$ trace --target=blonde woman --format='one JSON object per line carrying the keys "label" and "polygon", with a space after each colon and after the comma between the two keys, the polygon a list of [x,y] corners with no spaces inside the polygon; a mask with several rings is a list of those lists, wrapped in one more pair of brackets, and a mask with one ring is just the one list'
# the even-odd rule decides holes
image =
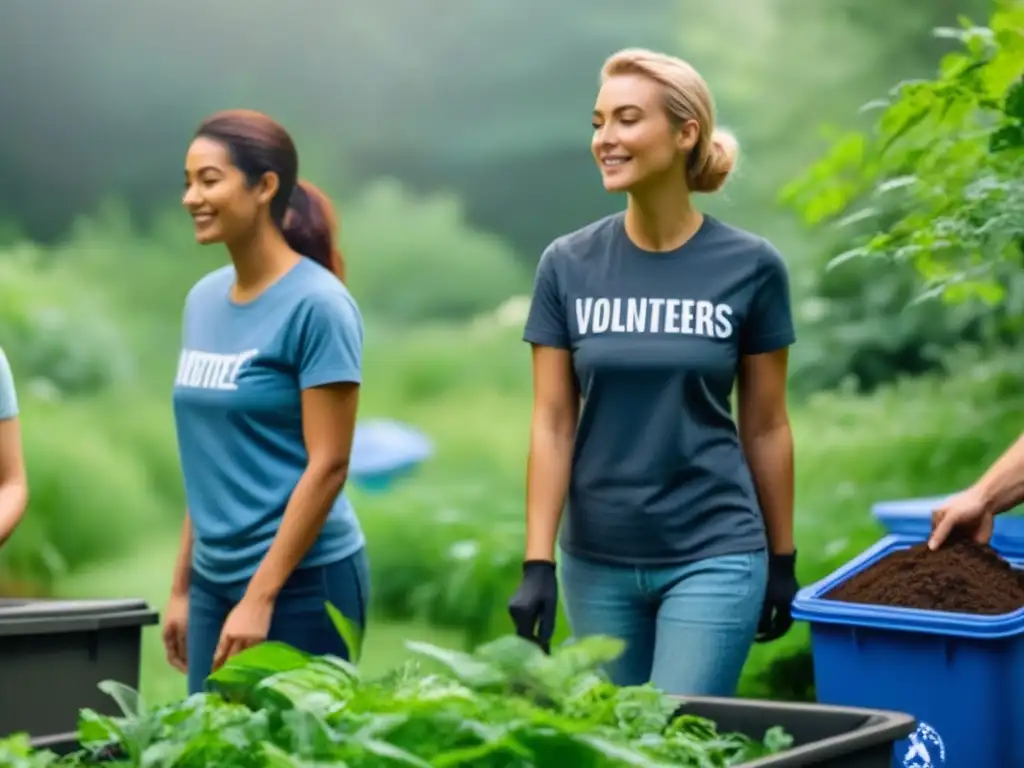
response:
{"label": "blonde woman", "polygon": [[0,348],[0,547],[12,535],[23,515],[28,501],[28,489],[21,442],[18,403],[12,372],[7,357]]}
{"label": "blonde woman", "polygon": [[[672,694],[733,695],[753,641],[777,639],[791,627],[790,604],[797,590],[793,528],[793,445],[786,404],[788,347],[795,342],[787,270],[779,253],[766,240],[697,211],[692,195],[718,191],[732,171],[739,151],[735,137],[716,127],[713,101],[705,80],[685,61],[648,51],[629,48],[606,61],[593,114],[592,152],[607,191],[627,194],[627,209],[555,240],[540,258],[524,339],[532,345],[534,398],[528,466],[526,551],[522,583],[508,606],[519,633],[547,646],[553,632],[558,580],[574,635],[614,635],[626,641],[626,652],[608,670],[616,684],[649,682]],[[729,401],[736,384],[738,425]],[[557,574],[555,564],[556,534],[561,524]]]}

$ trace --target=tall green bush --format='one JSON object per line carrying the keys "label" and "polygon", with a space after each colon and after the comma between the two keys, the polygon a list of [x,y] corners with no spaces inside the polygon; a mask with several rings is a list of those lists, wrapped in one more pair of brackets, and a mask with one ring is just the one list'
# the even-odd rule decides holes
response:
{"label": "tall green bush", "polygon": [[130,381],[135,373],[134,361],[121,328],[107,311],[101,297],[83,289],[82,284],[48,259],[46,252],[29,244],[21,244],[0,252],[0,342],[22,382],[45,396],[58,397],[88,395]]}
{"label": "tall green bush", "polygon": [[394,181],[383,180],[373,183],[341,211],[342,240],[348,264],[349,283],[364,312],[402,324],[434,320],[461,320],[492,309],[511,295],[529,289],[531,274],[516,260],[514,252],[496,236],[472,229],[464,221],[461,203],[453,197],[440,196],[416,198]]}
{"label": "tall green bush", "polygon": [[[137,354],[145,349],[145,339],[134,335],[137,329],[175,321],[153,317],[153,306],[128,304],[134,280],[144,276],[145,256],[154,249],[137,236],[132,243],[127,228],[119,225],[115,210],[101,223],[82,221],[72,242],[49,250],[22,243],[0,252],[0,343],[10,356],[19,393],[24,448],[31,490],[30,508],[15,534],[0,550],[0,586],[14,582],[45,590],[55,579],[85,564],[125,554],[141,537],[161,531],[183,508],[181,486],[166,390],[151,391],[136,364]],[[139,280],[133,292],[140,293],[147,281]]]}
{"label": "tall green bush", "polygon": [[[82,565],[125,555],[141,538],[165,532],[177,510],[153,474],[152,454],[140,449],[141,441],[129,441],[111,433],[106,417],[119,404],[84,401],[69,403],[43,401],[30,395],[22,399],[21,429],[32,497],[24,520],[10,540],[0,550],[0,580],[26,581],[44,587]],[[125,401],[121,406],[132,410],[132,403]]]}
{"label": "tall green bush", "polygon": [[822,255],[821,272],[812,289],[812,316],[806,318],[806,344],[797,353],[800,387],[811,390],[850,379],[866,391],[897,376],[944,369],[944,352],[966,341],[986,350],[1018,345],[1024,311],[1024,224],[1024,16],[1024,4],[1017,0],[999,0],[987,27],[964,20],[960,28],[938,28],[935,35],[956,47],[944,57],[932,78],[901,81],[886,95],[867,104],[864,111],[877,117],[871,129],[838,134],[828,152],[784,189],[782,199],[813,227],[832,244]]}
{"label": "tall green bush", "polygon": [[897,83],[889,96],[869,105],[881,112],[873,132],[841,136],[830,152],[789,187],[785,196],[800,210],[808,223],[814,224],[844,216],[847,224],[884,217],[883,226],[871,226],[864,237],[834,259],[839,263],[853,258],[881,256],[911,263],[920,272],[930,293],[962,299],[975,294],[991,301],[1002,297],[997,268],[1007,264],[1018,272],[1024,236],[1024,62],[1024,4],[1019,0],[998,0],[988,26],[977,26],[964,19],[961,29],[941,28],[935,34],[958,41],[961,46],[943,58],[934,79]]}

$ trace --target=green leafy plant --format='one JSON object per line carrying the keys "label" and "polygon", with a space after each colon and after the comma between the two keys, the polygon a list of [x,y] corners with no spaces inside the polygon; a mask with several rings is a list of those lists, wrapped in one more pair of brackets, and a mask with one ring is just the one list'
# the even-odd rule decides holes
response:
{"label": "green leafy plant", "polygon": [[954,300],[975,296],[994,303],[1005,296],[1005,274],[1020,275],[1024,236],[1024,4],[1019,0],[999,0],[988,26],[977,26],[963,18],[959,29],[941,27],[935,34],[960,42],[960,49],[945,56],[934,79],[900,82],[887,97],[865,105],[865,110],[881,110],[873,133],[852,132],[836,140],[828,154],[784,190],[783,197],[811,226],[831,220],[862,233],[853,245],[832,260],[833,267],[855,258],[883,256],[912,264],[927,283],[923,296],[944,295]]}
{"label": "green leafy plant", "polygon": [[131,382],[135,376],[135,362],[116,320],[95,296],[90,296],[67,270],[49,261],[44,250],[28,243],[0,251],[0,343],[9,357],[22,393],[32,392],[51,400],[89,395]]}
{"label": "green leafy plant", "polygon": [[494,235],[474,229],[467,223],[461,201],[445,194],[419,198],[394,180],[383,179],[369,184],[361,194],[346,205],[340,236],[348,264],[346,281],[359,300],[360,308],[367,316],[389,321],[403,328],[412,323],[467,320],[483,312],[492,311],[510,296],[529,291],[531,272],[518,261],[514,250]]}
{"label": "green leafy plant", "polygon": [[[720,733],[712,721],[686,714],[679,701],[648,686],[614,687],[598,669],[621,654],[623,643],[617,639],[595,636],[561,647],[549,656],[521,637],[505,636],[467,653],[423,643],[408,643],[416,659],[375,680],[363,680],[354,664],[332,656],[311,656],[281,643],[264,643],[235,656],[207,680],[207,691],[168,706],[147,709],[133,690],[109,681],[100,687],[117,701],[122,717],[110,717],[83,709],[78,736],[83,750],[65,757],[29,750],[27,738],[17,735],[0,742],[0,766],[11,768],[105,764],[148,768],[229,765],[239,768],[316,768],[320,766],[437,768],[600,767],[630,766],[716,768],[740,765],[790,747],[793,739],[780,728],[770,728],[760,742],[741,734]],[[331,619],[356,648],[362,643],[348,621],[332,607]]]}

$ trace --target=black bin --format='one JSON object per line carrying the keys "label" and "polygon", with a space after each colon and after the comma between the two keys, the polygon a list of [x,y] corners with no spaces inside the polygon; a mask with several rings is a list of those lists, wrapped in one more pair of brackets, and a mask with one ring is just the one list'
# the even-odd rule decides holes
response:
{"label": "black bin", "polygon": [[111,679],[137,689],[139,684],[142,628],[158,622],[158,613],[141,600],[0,600],[0,737],[15,732],[25,732],[44,741],[76,731],[80,709],[87,707],[108,715],[120,715],[113,700],[96,687],[101,681]]}
{"label": "black bin", "polygon": [[[744,764],[742,768],[888,768],[905,765],[901,754],[894,762],[893,749],[895,742],[905,738],[914,730],[916,722],[913,717],[900,713],[812,704],[800,704],[720,698],[695,697],[686,699],[679,711],[710,719],[716,723],[720,732],[740,732],[759,740],[770,727],[780,726],[794,737],[794,747],[782,753]],[[75,734],[71,733],[37,742],[37,746],[48,748],[60,754],[68,754],[79,749]]]}
{"label": "black bin", "polygon": [[760,740],[769,728],[779,725],[794,738],[794,746],[790,750],[746,764],[745,768],[892,768],[894,743],[905,738],[917,727],[915,717],[901,713],[824,705],[705,697],[686,697],[678,712],[702,717],[715,721],[720,732],[739,732]]}
{"label": "black bin", "polygon": [[[794,738],[794,746],[785,752],[745,764],[742,768],[891,768],[894,764],[894,743],[906,738],[915,728],[917,722],[912,716],[894,712],[822,705],[706,697],[685,698],[679,712],[706,718],[715,722],[720,732],[741,732],[759,741],[772,726],[780,726]],[[36,746],[48,748],[60,754],[66,754],[79,749],[73,728],[64,733],[53,732],[54,736],[35,740]]]}

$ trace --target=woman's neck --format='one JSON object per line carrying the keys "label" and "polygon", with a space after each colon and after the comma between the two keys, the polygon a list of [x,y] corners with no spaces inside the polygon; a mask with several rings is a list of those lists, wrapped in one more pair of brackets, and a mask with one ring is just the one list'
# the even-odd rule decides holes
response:
{"label": "woman's neck", "polygon": [[675,250],[687,242],[699,229],[703,221],[703,215],[692,207],[689,191],[680,185],[675,184],[670,188],[666,187],[633,192],[629,194],[625,220],[626,231],[631,240],[641,249],[658,252]]}
{"label": "woman's neck", "polygon": [[230,244],[228,249],[236,274],[234,291],[236,300],[252,300],[289,270],[301,257],[295,254],[276,230],[270,231],[262,230],[250,239]]}

